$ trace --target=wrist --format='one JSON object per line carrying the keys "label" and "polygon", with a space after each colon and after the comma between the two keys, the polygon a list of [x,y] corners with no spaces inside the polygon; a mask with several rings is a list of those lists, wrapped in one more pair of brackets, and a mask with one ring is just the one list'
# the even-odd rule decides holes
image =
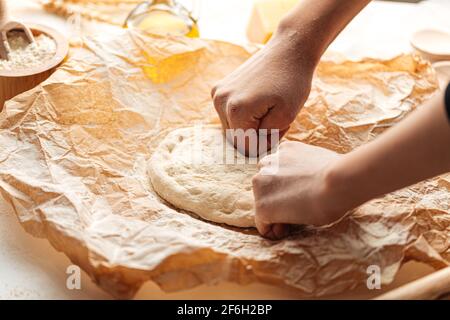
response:
{"label": "wrist", "polygon": [[280,23],[269,44],[282,45],[288,54],[292,57],[297,57],[297,61],[308,68],[310,68],[312,73],[319,62],[323,52],[310,34],[306,31],[289,17],[285,17]]}
{"label": "wrist", "polygon": [[288,14],[281,20],[275,33],[275,35],[284,38],[284,41],[289,41],[299,51],[313,63],[317,65],[328,45],[328,41],[329,35],[324,31],[325,25],[320,21],[321,17],[317,18],[309,12],[308,8],[302,8],[302,9]]}
{"label": "wrist", "polygon": [[365,179],[361,179],[352,172],[345,169],[346,165],[346,157],[341,155],[337,160],[332,162],[323,170],[321,182],[322,186],[321,191],[320,211],[324,213],[328,218],[329,222],[337,220],[347,212],[355,208],[368,200],[363,195],[365,194],[364,187],[365,186],[358,182]]}

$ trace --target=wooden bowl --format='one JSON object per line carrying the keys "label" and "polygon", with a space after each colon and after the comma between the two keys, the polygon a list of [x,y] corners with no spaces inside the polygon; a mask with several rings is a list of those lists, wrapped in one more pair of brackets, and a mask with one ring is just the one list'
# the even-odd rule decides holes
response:
{"label": "wooden bowl", "polygon": [[67,39],[54,29],[45,26],[34,24],[27,24],[34,36],[44,34],[54,40],[56,44],[56,51],[53,57],[41,65],[27,69],[11,70],[0,70],[0,110],[3,108],[4,102],[23,92],[24,92],[33,88],[48,78],[67,56],[69,48],[69,45]]}

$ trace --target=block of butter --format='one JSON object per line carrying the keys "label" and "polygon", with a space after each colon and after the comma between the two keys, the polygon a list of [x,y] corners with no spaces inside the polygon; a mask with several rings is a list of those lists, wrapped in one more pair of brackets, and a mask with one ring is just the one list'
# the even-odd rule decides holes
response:
{"label": "block of butter", "polygon": [[298,0],[255,0],[252,12],[247,29],[247,35],[250,41],[258,43],[266,43],[270,38],[277,27],[282,17],[300,1]]}

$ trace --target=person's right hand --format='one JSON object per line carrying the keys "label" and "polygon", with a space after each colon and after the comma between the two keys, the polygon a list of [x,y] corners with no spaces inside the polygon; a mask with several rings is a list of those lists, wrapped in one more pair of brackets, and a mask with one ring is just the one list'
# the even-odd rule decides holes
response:
{"label": "person's right hand", "polygon": [[292,35],[287,32],[278,32],[263,49],[258,52],[233,72],[220,81],[212,90],[212,95],[215,108],[218,113],[224,130],[229,129],[280,129],[280,138],[286,133],[310,93],[311,83],[315,65],[314,60],[308,52],[308,48],[302,48],[297,39],[297,35]]}

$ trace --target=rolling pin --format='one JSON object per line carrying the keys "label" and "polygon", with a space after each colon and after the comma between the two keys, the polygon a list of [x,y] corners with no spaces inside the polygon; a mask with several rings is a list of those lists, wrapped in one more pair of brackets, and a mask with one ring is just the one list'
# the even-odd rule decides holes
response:
{"label": "rolling pin", "polygon": [[379,296],[374,299],[376,300],[424,300],[443,299],[450,298],[450,266],[438,271],[393,290]]}

